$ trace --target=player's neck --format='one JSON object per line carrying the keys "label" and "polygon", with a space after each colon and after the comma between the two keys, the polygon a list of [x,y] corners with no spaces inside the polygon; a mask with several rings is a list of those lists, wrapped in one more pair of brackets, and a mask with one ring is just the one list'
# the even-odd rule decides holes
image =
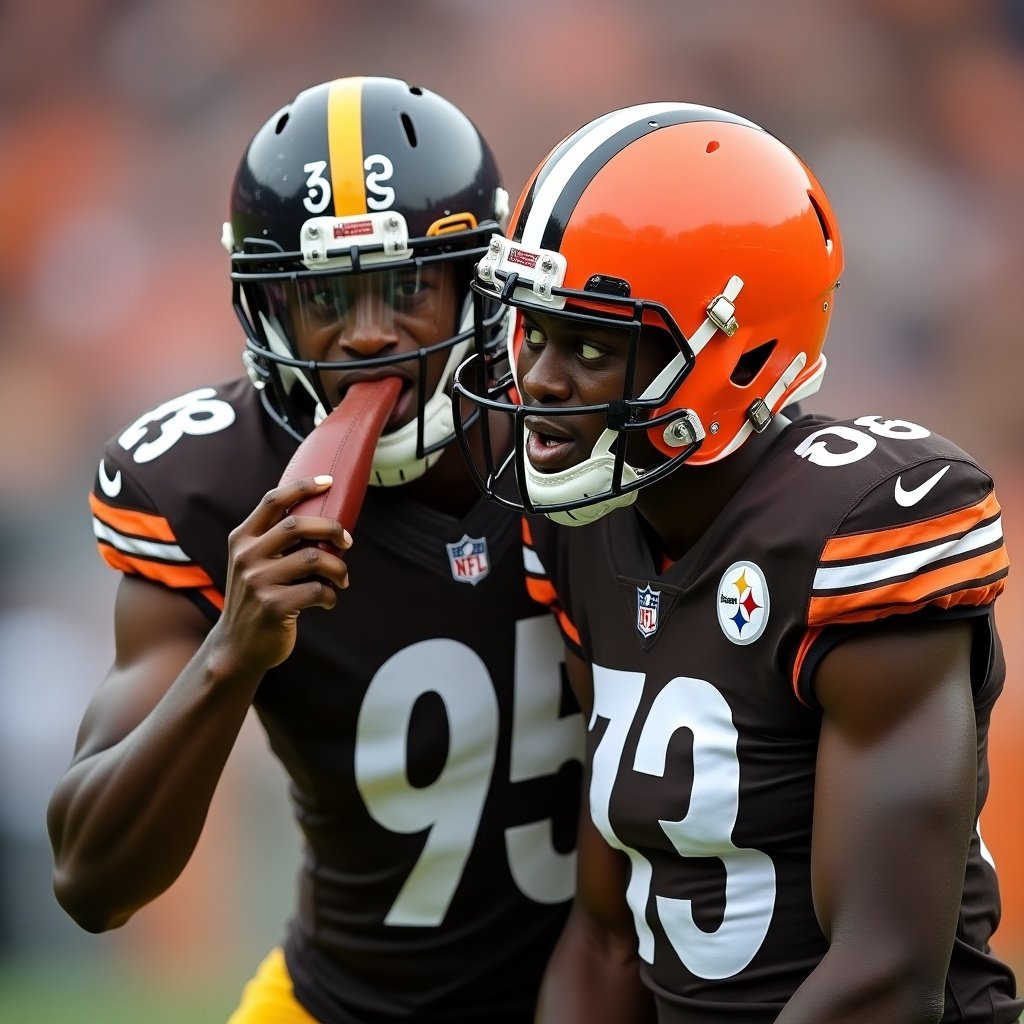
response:
{"label": "player's neck", "polygon": [[791,422],[785,417],[778,414],[762,434],[754,435],[734,454],[719,462],[703,466],[683,466],[668,476],[664,481],[641,490],[635,508],[646,524],[649,537],[656,558],[664,556],[673,561],[678,560],[696,544],[753,470],[756,464]]}
{"label": "player's neck", "polygon": [[[453,441],[444,450],[437,462],[419,479],[404,486],[403,492],[431,508],[459,518],[463,517],[482,496],[471,476],[459,445]],[[496,457],[507,445],[510,431],[506,416],[495,416],[489,420],[492,454]],[[481,433],[478,424],[467,430],[467,440],[479,466],[484,465],[480,453]]]}
{"label": "player's neck", "polygon": [[418,479],[402,486],[402,493],[429,507],[459,519],[463,518],[480,497],[480,492],[470,478],[457,443],[452,443],[446,447],[436,462]]}

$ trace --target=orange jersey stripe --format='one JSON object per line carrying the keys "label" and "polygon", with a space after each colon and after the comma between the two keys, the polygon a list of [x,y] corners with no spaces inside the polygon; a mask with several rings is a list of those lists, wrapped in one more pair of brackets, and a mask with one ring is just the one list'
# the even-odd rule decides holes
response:
{"label": "orange jersey stripe", "polygon": [[527,590],[532,599],[549,608],[556,618],[564,634],[568,637],[578,646],[580,645],[580,638],[578,630],[558,603],[555,588],[548,580],[534,577],[527,577],[526,584]]}
{"label": "orange jersey stripe", "polygon": [[153,540],[176,543],[176,538],[167,520],[159,516],[112,506],[99,499],[94,493],[89,493],[89,503],[93,514],[100,520],[121,533]]}
{"label": "orange jersey stripe", "polygon": [[363,78],[351,78],[332,83],[328,97],[328,142],[334,214],[339,217],[367,213],[364,183],[361,107],[363,88]]}
{"label": "orange jersey stripe", "polygon": [[170,565],[128,555],[104,543],[99,543],[98,548],[105,561],[114,569],[129,574],[138,575],[176,589],[199,589],[210,588],[215,590],[212,580],[202,568],[194,564],[188,565]]}
{"label": "orange jersey stripe", "polygon": [[808,630],[805,634],[800,644],[793,664],[791,682],[795,694],[801,703],[805,703],[800,695],[798,684],[803,665],[810,650],[818,639],[823,631],[822,627],[816,627]]}
{"label": "orange jersey stripe", "polygon": [[1000,507],[993,491],[984,500],[966,508],[921,522],[875,531],[831,538],[826,544],[821,558],[822,562],[853,560],[887,555],[902,548],[925,546],[966,531],[999,514]]}
{"label": "orange jersey stripe", "polygon": [[963,604],[980,607],[992,603],[1004,589],[1004,582],[1000,580],[986,586],[973,589],[969,591],[959,591],[938,597],[931,597],[912,604],[900,604],[882,608],[876,606],[859,610],[855,608],[836,617],[831,618],[829,624],[848,624],[870,622],[876,622],[881,618],[892,615],[912,614],[927,607],[935,607],[945,610]]}
{"label": "orange jersey stripe", "polygon": [[[876,617],[879,609],[888,608],[897,613],[915,610],[931,603],[944,608],[957,604],[981,605],[991,602],[1003,588],[1002,580],[1008,573],[1008,558],[1005,546],[1001,545],[996,549],[915,575],[908,579],[884,585],[862,588],[844,595],[811,598],[808,615],[808,624],[814,626],[838,621],[863,621],[860,617],[855,620],[849,617],[874,608]],[[972,581],[978,581],[978,585],[970,585]],[[994,585],[997,589],[990,593]]]}
{"label": "orange jersey stripe", "polygon": [[[580,636],[578,630],[559,604],[556,590],[553,584],[545,577],[527,576],[526,582],[527,592],[534,601],[549,608],[555,616],[562,631],[576,646],[580,646]],[[532,535],[528,522],[524,515],[521,519],[522,541],[532,550],[533,546]]]}
{"label": "orange jersey stripe", "polygon": [[224,605],[224,595],[214,587],[201,588],[202,595],[219,611],[223,611]]}
{"label": "orange jersey stripe", "polygon": [[521,517],[521,529],[523,542],[532,548],[533,547],[532,534],[528,520],[524,517]]}
{"label": "orange jersey stripe", "polygon": [[554,606],[552,610],[560,627],[565,635],[578,647],[580,646],[580,636],[578,631],[564,611],[558,606]]}
{"label": "orange jersey stripe", "polygon": [[548,579],[527,576],[526,587],[531,599],[550,608],[557,604],[557,594],[553,585]]}

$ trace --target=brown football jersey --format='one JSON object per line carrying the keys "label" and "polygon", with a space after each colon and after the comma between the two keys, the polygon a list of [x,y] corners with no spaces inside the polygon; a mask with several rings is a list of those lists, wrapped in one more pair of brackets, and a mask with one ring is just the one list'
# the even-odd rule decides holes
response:
{"label": "brown football jersey", "polygon": [[[805,418],[782,433],[696,545],[673,565],[657,565],[634,510],[626,508],[587,526],[567,528],[533,516],[523,522],[532,593],[554,608],[567,642],[594,667],[594,706],[587,745],[593,771],[589,797],[593,820],[611,846],[626,852],[631,864],[627,895],[637,931],[643,972],[667,1024],[768,1024],[828,949],[811,904],[810,855],[816,756],[821,719],[812,684],[814,665],[831,644],[888,616],[972,618],[977,652],[973,682],[977,722],[979,815],[989,789],[986,750],[990,711],[1003,683],[1004,667],[991,610],[1008,568],[993,481],[962,450],[916,424],[867,416],[851,421]],[[972,838],[956,939],[949,970],[944,1021],[1015,1022],[1022,1009],[1012,973],[988,949],[1000,912],[996,872],[978,830]]]}
{"label": "brown football jersey", "polygon": [[[318,1019],[333,1024],[384,1019],[530,1021],[542,970],[564,919],[573,887],[575,830],[584,728],[564,681],[558,632],[548,612],[530,599],[524,585],[517,517],[481,499],[461,521],[427,508],[393,489],[369,489],[347,558],[351,582],[333,611],[310,609],[300,616],[296,651],[265,677],[253,705],[287,773],[294,810],[306,841],[298,905],[284,948],[298,998]],[[258,394],[246,380],[192,391],[142,416],[107,444],[90,499],[99,551],[112,567],[186,592],[215,621],[223,605],[228,536],[279,478],[296,445],[263,412]]]}

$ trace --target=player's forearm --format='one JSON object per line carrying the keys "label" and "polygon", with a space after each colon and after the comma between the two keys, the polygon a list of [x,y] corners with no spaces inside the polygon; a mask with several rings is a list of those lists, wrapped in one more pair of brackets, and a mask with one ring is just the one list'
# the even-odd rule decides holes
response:
{"label": "player's forearm", "polygon": [[942,1019],[944,994],[943,984],[932,971],[929,980],[910,957],[902,957],[880,937],[874,950],[862,950],[860,955],[845,956],[834,947],[798,989],[777,1019],[776,1024],[820,1024],[823,1020],[833,1024],[862,1024],[865,1020],[877,1024],[934,1024]]}
{"label": "player's forearm", "polygon": [[54,854],[54,890],[59,902],[78,924],[89,931],[103,931],[120,926],[136,911],[168,888],[183,870],[198,841],[217,784],[260,680],[219,671],[215,637],[210,636],[152,712],[121,741],[74,763],[56,789],[47,814]]}
{"label": "player's forearm", "polygon": [[590,1024],[598,1020],[605,1024],[647,1024],[655,1019],[652,997],[640,980],[634,942],[631,935],[619,943],[614,936],[586,927],[574,911],[551,958],[540,993],[536,1018],[537,1024]]}

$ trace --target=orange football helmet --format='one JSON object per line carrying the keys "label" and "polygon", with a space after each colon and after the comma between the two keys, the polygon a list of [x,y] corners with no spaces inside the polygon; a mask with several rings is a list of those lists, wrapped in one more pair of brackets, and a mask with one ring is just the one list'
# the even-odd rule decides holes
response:
{"label": "orange football helmet", "polygon": [[[680,349],[650,386],[637,395],[627,379],[621,401],[607,403],[608,428],[588,462],[564,473],[538,474],[523,456],[523,420],[530,407],[502,405],[495,388],[472,387],[488,376],[470,369],[477,355],[457,374],[457,390],[469,401],[516,415],[516,451],[498,468],[492,461],[477,483],[500,502],[496,479],[514,463],[524,509],[548,514],[588,508],[584,514],[552,516],[566,522],[587,521],[635,499],[637,489],[663,477],[684,461],[706,465],[734,453],[754,431],[763,430],[777,410],[817,391],[826,363],[822,349],[844,260],[836,217],[818,180],[794,152],[758,125],[727,111],[684,103],[650,103],[611,112],[587,124],[556,146],[533,174],[513,211],[509,238],[494,237],[478,269],[474,289],[516,307],[537,309],[549,315],[629,327],[633,344],[642,344],[644,325],[666,329]],[[635,469],[624,462],[622,432],[643,429],[668,461],[652,469]],[[511,331],[509,355],[514,365],[522,332]],[[580,413],[581,409],[544,407],[543,415]]]}

